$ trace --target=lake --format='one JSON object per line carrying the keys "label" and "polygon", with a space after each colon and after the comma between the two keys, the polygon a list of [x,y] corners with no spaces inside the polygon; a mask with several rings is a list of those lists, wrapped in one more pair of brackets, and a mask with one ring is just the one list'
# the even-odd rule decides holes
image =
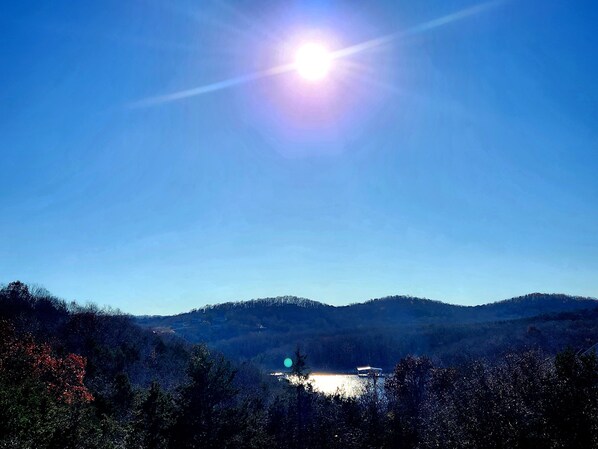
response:
{"label": "lake", "polygon": [[[330,395],[339,392],[344,395],[350,397],[354,397],[362,395],[371,384],[371,378],[361,377],[356,374],[319,373],[312,373],[309,378],[315,390],[324,394]],[[379,377],[377,381],[378,389],[383,389],[384,381],[384,377]],[[291,383],[296,383],[297,379],[288,378]]]}

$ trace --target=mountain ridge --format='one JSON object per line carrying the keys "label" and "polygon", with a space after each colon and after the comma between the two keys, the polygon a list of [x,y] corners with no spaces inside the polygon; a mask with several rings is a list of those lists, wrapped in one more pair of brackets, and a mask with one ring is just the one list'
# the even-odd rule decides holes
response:
{"label": "mountain ridge", "polygon": [[[193,343],[203,342],[236,359],[257,361],[265,366],[273,367],[291,353],[296,345],[304,346],[312,356],[312,363],[320,368],[345,369],[356,363],[379,364],[381,360],[390,360],[408,353],[425,354],[445,354],[453,358],[459,355],[461,346],[471,352],[479,351],[469,343],[476,340],[490,354],[506,350],[509,345],[536,347],[553,351],[556,347],[546,329],[552,326],[558,330],[561,340],[566,341],[566,328],[576,320],[549,319],[550,325],[542,317],[565,312],[580,316],[587,321],[586,332],[577,341],[589,338],[598,322],[598,300],[593,298],[556,294],[533,293],[492,303],[474,306],[454,305],[435,300],[406,296],[391,296],[343,306],[334,306],[291,296],[216,305],[177,315],[135,317],[137,323],[158,333],[175,334]],[[542,335],[528,332],[528,327],[534,325],[528,318],[537,320]],[[480,335],[487,335],[488,344],[483,344]],[[583,310],[592,310],[585,319]],[[496,328],[496,336],[487,330]]]}
{"label": "mountain ridge", "polygon": [[561,299],[568,301],[595,301],[598,305],[598,298],[560,293],[550,293],[534,292],[527,294],[483,304],[469,305],[456,304],[428,298],[409,295],[391,295],[340,305],[329,304],[324,302],[294,295],[286,295],[248,299],[250,300],[226,301],[221,303],[209,304],[183,312],[172,314],[146,314],[134,315],[139,318],[170,317],[185,315],[208,310],[231,309],[236,307],[241,308],[252,308],[262,306],[279,306],[294,305],[307,308],[316,308],[321,307],[339,309],[357,306],[407,300],[411,301],[442,305],[458,308],[467,309],[483,308],[498,305],[517,303],[524,301],[533,301],[546,298]]}

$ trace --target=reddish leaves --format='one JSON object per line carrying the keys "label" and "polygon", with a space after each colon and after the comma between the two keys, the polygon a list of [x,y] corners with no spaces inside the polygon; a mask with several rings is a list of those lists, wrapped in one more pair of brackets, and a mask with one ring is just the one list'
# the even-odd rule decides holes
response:
{"label": "reddish leaves", "polygon": [[68,404],[87,403],[93,400],[93,396],[84,384],[85,370],[87,361],[84,357],[71,353],[64,357],[58,357],[53,355],[51,347],[47,344],[37,344],[29,337],[17,340],[12,329],[4,323],[0,323],[1,342],[0,347],[0,372],[7,372],[17,367],[24,368],[26,374],[43,382],[51,393],[59,400]]}

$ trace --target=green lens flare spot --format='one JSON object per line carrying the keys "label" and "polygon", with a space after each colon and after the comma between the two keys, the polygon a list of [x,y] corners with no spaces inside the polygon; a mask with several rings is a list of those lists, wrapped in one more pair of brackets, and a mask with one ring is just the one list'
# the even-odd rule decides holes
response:
{"label": "green lens flare spot", "polygon": [[291,368],[293,364],[293,362],[291,358],[286,358],[284,361],[284,366],[287,368]]}

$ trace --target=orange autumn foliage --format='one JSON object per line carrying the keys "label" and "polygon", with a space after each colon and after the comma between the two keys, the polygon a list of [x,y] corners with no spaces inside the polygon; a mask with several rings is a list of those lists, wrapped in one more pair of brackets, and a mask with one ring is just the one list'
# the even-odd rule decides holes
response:
{"label": "orange autumn foliage", "polygon": [[0,345],[0,372],[8,372],[13,366],[18,365],[25,368],[29,375],[42,381],[50,392],[59,400],[67,404],[86,403],[93,401],[94,397],[84,384],[85,371],[87,362],[85,357],[71,353],[63,357],[53,355],[51,347],[46,343],[38,344],[29,336],[23,339],[17,339],[10,326],[3,323],[0,327],[2,337]]}

